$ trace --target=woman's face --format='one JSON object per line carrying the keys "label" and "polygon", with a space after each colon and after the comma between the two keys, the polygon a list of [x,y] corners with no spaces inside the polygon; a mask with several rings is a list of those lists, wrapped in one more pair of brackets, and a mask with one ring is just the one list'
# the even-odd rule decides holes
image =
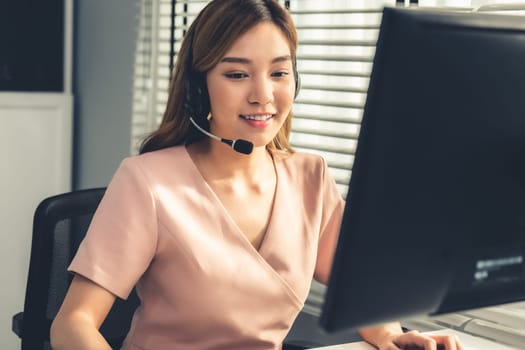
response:
{"label": "woman's face", "polygon": [[262,22],[249,30],[235,41],[220,61],[207,75],[207,85],[210,98],[212,118],[210,122],[210,131],[225,138],[234,139],[244,139],[252,142],[255,147],[265,146],[272,141],[286,119],[292,107],[295,90],[295,82],[290,47],[286,38],[279,28],[270,22]]}

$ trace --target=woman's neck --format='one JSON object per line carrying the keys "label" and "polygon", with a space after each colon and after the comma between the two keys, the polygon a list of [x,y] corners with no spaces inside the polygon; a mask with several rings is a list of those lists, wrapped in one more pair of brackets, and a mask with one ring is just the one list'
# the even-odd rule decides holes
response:
{"label": "woman's neck", "polygon": [[255,147],[250,155],[247,155],[236,152],[227,145],[211,140],[203,140],[203,141],[187,146],[188,153],[203,176],[208,182],[215,181],[244,181],[250,183],[257,183],[268,179],[268,177],[274,174],[274,169],[272,156],[265,147]]}

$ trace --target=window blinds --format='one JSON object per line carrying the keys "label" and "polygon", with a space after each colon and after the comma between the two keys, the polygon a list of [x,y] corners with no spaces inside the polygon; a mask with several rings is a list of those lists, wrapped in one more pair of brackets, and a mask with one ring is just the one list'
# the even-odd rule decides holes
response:
{"label": "window blinds", "polygon": [[335,0],[322,2],[304,0],[302,1],[290,1],[290,10],[298,31],[299,47],[297,54],[298,71],[301,77],[301,91],[294,105],[294,117],[292,126],[291,142],[296,150],[319,154],[325,158],[341,193],[346,196],[348,183],[353,162],[372,64],[383,5],[393,5],[394,1],[355,1]]}
{"label": "window blinds", "polygon": [[[182,1],[173,3],[169,0],[141,0],[140,5],[140,15],[135,58],[134,75],[132,116],[131,145],[131,154],[137,153],[140,143],[145,136],[156,128],[160,122],[167,103],[170,70],[177,45],[172,45],[172,41],[176,44],[180,43],[183,30],[180,14],[184,13]],[[201,1],[202,7],[206,1]],[[193,1],[184,1],[188,3]]]}

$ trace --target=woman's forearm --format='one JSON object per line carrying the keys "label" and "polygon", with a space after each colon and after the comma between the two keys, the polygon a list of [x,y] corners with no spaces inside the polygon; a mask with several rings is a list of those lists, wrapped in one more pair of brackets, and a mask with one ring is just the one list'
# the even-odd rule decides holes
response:
{"label": "woman's forearm", "polygon": [[68,350],[72,349],[79,350],[95,350],[111,350],[111,348],[99,331],[93,324],[81,317],[75,317],[77,318],[67,320],[62,319],[52,323],[50,337],[52,349],[57,350]]}

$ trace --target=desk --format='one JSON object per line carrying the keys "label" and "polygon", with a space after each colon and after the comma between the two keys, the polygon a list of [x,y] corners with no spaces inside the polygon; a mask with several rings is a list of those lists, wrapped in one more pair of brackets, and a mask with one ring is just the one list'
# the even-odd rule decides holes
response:
{"label": "desk", "polygon": [[[481,338],[477,337],[464,333],[448,329],[446,330],[442,330],[430,332],[425,332],[431,334],[456,334],[459,338],[464,346],[464,350],[519,350],[519,349],[508,346],[498,344],[494,342]],[[315,348],[315,350],[376,350],[376,348],[372,346],[365,342],[356,342],[354,343],[343,344],[324,347]]]}

